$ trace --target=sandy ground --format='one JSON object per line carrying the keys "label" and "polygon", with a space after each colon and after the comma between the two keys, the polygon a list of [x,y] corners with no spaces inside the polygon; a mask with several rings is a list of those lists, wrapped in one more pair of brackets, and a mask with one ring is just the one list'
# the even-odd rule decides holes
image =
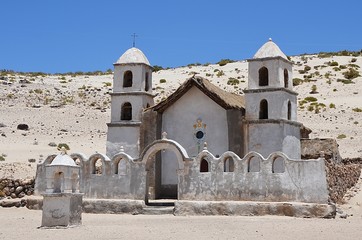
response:
{"label": "sandy ground", "polygon": [[8,209],[0,208],[0,212],[2,220],[0,227],[0,239],[120,239],[231,239],[345,239],[361,239],[362,231],[362,217],[352,217],[345,219],[340,218],[334,219],[302,219],[286,217],[275,217],[271,216],[257,217],[200,216],[181,217],[177,217],[170,215],[152,216],[142,215],[137,216],[125,215],[83,214],[83,225],[79,227],[67,229],[38,229],[41,223],[41,211],[29,210],[24,208],[18,209]]}
{"label": "sandy ground", "polygon": [[[345,204],[337,206],[338,212],[336,219],[310,219],[270,216],[237,217],[233,216],[193,216],[181,217],[169,215],[135,215],[89,214],[82,214],[83,221],[81,226],[67,229],[40,229],[42,212],[37,210],[29,210],[25,208],[0,208],[1,223],[0,228],[0,239],[58,239],[175,239],[279,239],[291,239],[295,240],[302,239],[361,239],[362,233],[362,194],[360,190],[362,186],[362,177],[359,181],[346,195],[352,196]],[[347,219],[339,217],[347,214]]]}

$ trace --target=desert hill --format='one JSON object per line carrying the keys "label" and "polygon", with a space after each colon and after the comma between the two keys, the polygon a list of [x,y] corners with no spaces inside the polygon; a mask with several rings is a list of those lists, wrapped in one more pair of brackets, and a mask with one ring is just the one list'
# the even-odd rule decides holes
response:
{"label": "desert hill", "polygon": [[[73,152],[80,152],[90,155],[96,152],[105,153],[106,134],[107,128],[106,123],[110,121],[110,93],[112,89],[113,75],[109,72],[58,74],[49,75],[42,73],[19,73],[2,70],[0,76],[0,178],[4,176],[18,178],[30,177],[34,175],[36,162],[58,152],[56,146],[60,143],[67,143]],[[289,58],[294,64],[293,74],[294,90],[298,92],[298,120],[313,131],[310,137],[329,138],[337,138],[342,157],[362,157],[362,76],[362,57],[360,52],[350,52],[344,51],[337,53],[319,54],[295,56]],[[216,64],[192,64],[182,67],[158,70],[153,73],[153,91],[156,95],[155,102],[160,102],[173,92],[187,79],[196,74],[206,78],[222,89],[239,94],[247,87],[248,70],[246,61],[239,61],[223,60]],[[20,123],[28,125],[28,130],[16,129]]]}

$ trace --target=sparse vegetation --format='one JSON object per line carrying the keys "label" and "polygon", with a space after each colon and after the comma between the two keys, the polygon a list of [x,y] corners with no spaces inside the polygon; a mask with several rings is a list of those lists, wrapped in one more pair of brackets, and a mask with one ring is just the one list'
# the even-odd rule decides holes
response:
{"label": "sparse vegetation", "polygon": [[330,62],[328,62],[328,65],[331,66],[337,66],[340,64],[338,62],[334,61]]}
{"label": "sparse vegetation", "polygon": [[342,82],[344,84],[353,84],[356,82],[351,81],[353,80],[341,79],[337,79],[337,82]]}
{"label": "sparse vegetation", "polygon": [[44,105],[46,105],[50,103],[50,102],[54,100],[54,99],[47,96],[44,98]]}
{"label": "sparse vegetation", "polygon": [[309,111],[313,111],[314,110],[314,106],[310,105],[309,105],[307,109]]}
{"label": "sparse vegetation", "polygon": [[60,143],[57,145],[57,149],[60,150],[61,150],[62,146],[63,147],[67,150],[70,150],[70,146],[69,148],[68,144],[64,143]]}
{"label": "sparse vegetation", "polygon": [[306,107],[303,105],[308,104],[309,104],[306,109],[311,112],[314,111],[315,113],[319,113],[322,109],[325,110],[326,106],[324,103],[319,103],[317,102],[317,98],[313,97],[307,97],[300,101],[299,100],[299,105],[300,109],[304,109]]}
{"label": "sparse vegetation", "polygon": [[334,108],[335,110],[336,107],[334,103],[330,103],[329,106],[329,108]]}
{"label": "sparse vegetation", "polygon": [[355,57],[360,56],[362,52],[360,51],[352,51],[342,50],[344,51],[334,52],[320,52],[318,55],[319,58],[328,58],[334,56],[351,56]]}
{"label": "sparse vegetation", "polygon": [[191,63],[193,64],[188,64],[187,67],[192,68],[190,67],[197,66],[201,66],[201,63]]}
{"label": "sparse vegetation", "polygon": [[306,97],[304,100],[307,102],[317,102],[318,99],[314,97],[308,96],[310,97]]}
{"label": "sparse vegetation", "polygon": [[358,69],[359,67],[360,69],[360,66],[356,64],[351,63],[347,65],[349,66],[349,67]]}
{"label": "sparse vegetation", "polygon": [[362,112],[362,109],[360,108],[353,108],[352,111],[357,112]]}
{"label": "sparse vegetation", "polygon": [[218,77],[220,77],[224,75],[224,72],[221,70],[219,70],[216,75]]}
{"label": "sparse vegetation", "polygon": [[42,94],[43,93],[42,89],[36,89],[33,91],[37,94]]}
{"label": "sparse vegetation", "polygon": [[237,79],[235,78],[232,78],[230,77],[227,83],[229,85],[237,85],[241,82]]}
{"label": "sparse vegetation", "polygon": [[297,86],[303,83],[303,80],[299,78],[293,78],[293,86]]}
{"label": "sparse vegetation", "polygon": [[222,59],[218,62],[216,63],[220,66],[225,66],[226,64],[236,62],[234,60],[228,59]]}
{"label": "sparse vegetation", "polygon": [[358,71],[351,67],[350,69],[349,67],[349,70],[343,73],[343,75],[345,78],[351,80],[349,79],[353,79],[359,77],[360,75]]}
{"label": "sparse vegetation", "polygon": [[112,86],[112,83],[110,82],[104,82],[103,81],[104,87],[108,87]]}
{"label": "sparse vegetation", "polygon": [[305,74],[306,73],[310,70],[311,70],[311,67],[307,65],[306,64],[303,70],[301,70],[297,71],[301,74]]}
{"label": "sparse vegetation", "polygon": [[160,79],[160,83],[166,83],[166,79]]}
{"label": "sparse vegetation", "polygon": [[318,93],[317,90],[317,86],[316,85],[312,85],[310,94],[314,94]]}
{"label": "sparse vegetation", "polygon": [[157,72],[164,69],[163,67],[158,65],[154,65],[153,68],[153,72]]}
{"label": "sparse vegetation", "polygon": [[337,137],[337,139],[343,139],[347,137],[345,134],[339,134]]}

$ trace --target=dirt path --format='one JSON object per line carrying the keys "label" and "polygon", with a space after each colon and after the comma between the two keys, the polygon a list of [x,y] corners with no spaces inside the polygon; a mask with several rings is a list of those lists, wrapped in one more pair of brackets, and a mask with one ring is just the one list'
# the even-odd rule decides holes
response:
{"label": "dirt path", "polygon": [[258,217],[234,217],[220,216],[176,217],[171,215],[157,216],[145,216],[93,214],[83,214],[83,226],[69,229],[38,229],[41,222],[41,211],[29,210],[25,208],[11,209],[0,208],[1,223],[0,228],[0,239],[120,239],[222,239],[334,239],[360,239],[362,235],[362,218],[356,216],[345,219],[338,218],[334,219],[301,219],[286,217],[276,217],[272,216]]}

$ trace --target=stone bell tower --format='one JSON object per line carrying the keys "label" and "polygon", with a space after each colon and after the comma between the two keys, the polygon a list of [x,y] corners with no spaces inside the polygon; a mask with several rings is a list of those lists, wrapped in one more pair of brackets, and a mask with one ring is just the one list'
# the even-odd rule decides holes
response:
{"label": "stone bell tower", "polygon": [[141,50],[134,47],[127,50],[118,60],[114,65],[113,89],[113,93],[111,93],[111,122],[107,124],[108,128],[107,139],[107,156],[112,157],[120,151],[121,146],[124,146],[124,151],[134,158],[138,157],[140,153],[140,134],[141,116],[143,109],[152,106],[154,103],[152,92],[152,68],[148,60]]}
{"label": "stone bell tower", "polygon": [[248,89],[244,91],[246,104],[245,139],[247,152],[254,151],[261,153],[266,158],[271,152],[281,151],[291,158],[300,159],[300,128],[301,124],[297,122],[297,93],[293,91],[292,80],[292,64],[287,57],[270,38],[257,52],[252,59],[248,59]]}

